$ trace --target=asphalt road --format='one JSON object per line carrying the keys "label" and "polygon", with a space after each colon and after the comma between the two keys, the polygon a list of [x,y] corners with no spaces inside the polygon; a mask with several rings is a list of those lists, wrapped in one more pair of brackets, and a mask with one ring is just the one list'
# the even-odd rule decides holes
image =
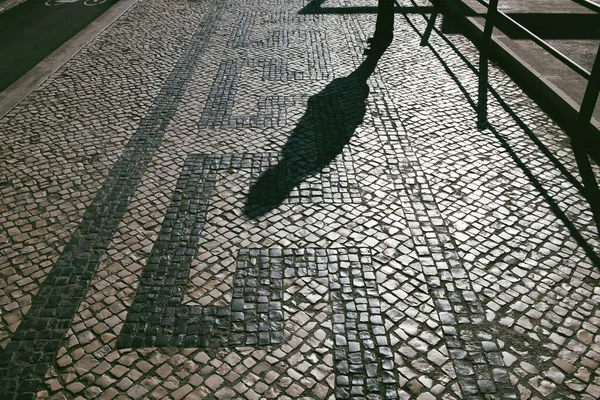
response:
{"label": "asphalt road", "polygon": [[0,14],[0,78],[0,91],[4,90],[52,52],[84,28],[119,0],[28,0]]}

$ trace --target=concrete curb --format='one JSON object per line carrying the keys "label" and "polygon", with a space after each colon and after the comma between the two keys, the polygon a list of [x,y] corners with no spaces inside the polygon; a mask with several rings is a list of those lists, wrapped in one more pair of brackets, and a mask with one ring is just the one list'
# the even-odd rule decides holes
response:
{"label": "concrete curb", "polygon": [[0,13],[1,13],[5,12],[14,7],[26,1],[27,0],[0,0]]}
{"label": "concrete curb", "polygon": [[90,42],[95,38],[122,15],[130,9],[139,0],[121,0],[101,15],[76,35],[65,43],[10,86],[0,93],[0,118],[4,117],[8,113],[25,98],[34,91],[47,79]]}

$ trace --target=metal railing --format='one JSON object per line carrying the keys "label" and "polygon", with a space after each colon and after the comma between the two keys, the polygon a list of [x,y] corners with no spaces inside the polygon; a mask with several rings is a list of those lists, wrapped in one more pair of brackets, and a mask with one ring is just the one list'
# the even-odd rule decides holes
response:
{"label": "metal railing", "polygon": [[[589,80],[591,75],[591,73],[571,59],[550,45],[542,39],[512,18],[503,12],[497,10],[498,1],[494,1],[492,0],[488,3],[482,0],[476,0],[481,4],[488,8],[488,15],[491,12],[501,16],[507,20],[513,25],[525,33],[527,37],[554,56],[566,65],[583,77]],[[587,8],[600,14],[600,6],[587,0],[569,0],[586,7]],[[493,25],[495,26],[495,15],[494,17]],[[485,20],[487,25],[489,17]]]}
{"label": "metal railing", "polygon": [[[482,125],[487,124],[487,110],[485,97],[487,90],[487,64],[492,35],[498,16],[502,17],[520,30],[530,39],[582,77],[588,80],[586,91],[579,110],[575,135],[585,137],[600,91],[600,46],[591,72],[587,70],[565,55],[506,14],[498,10],[498,0],[490,0],[486,2],[482,0],[476,0],[487,8],[487,14],[484,31],[480,48],[480,68],[485,69],[479,73],[480,85],[478,102],[481,109],[479,115],[478,123]],[[600,14],[600,6],[588,0],[569,0],[576,3]]]}
{"label": "metal railing", "polygon": [[[487,8],[484,30],[479,45],[478,95],[477,104],[477,125],[481,128],[489,127],[487,110],[488,90],[488,64],[492,40],[492,34],[499,16],[500,16],[523,32],[527,37],[588,81],[581,105],[577,113],[576,122],[568,130],[575,157],[584,186],[584,194],[590,203],[596,224],[600,231],[600,193],[594,172],[590,164],[588,154],[593,148],[592,141],[589,136],[592,117],[600,94],[600,45],[597,52],[592,70],[588,71],[506,14],[498,10],[498,0],[476,0]],[[600,14],[600,5],[587,0],[569,0],[599,14]],[[438,14],[437,10],[431,16],[421,44],[426,45]],[[439,0],[431,0],[438,10]]]}
{"label": "metal railing", "polygon": [[[487,123],[487,97],[488,75],[488,63],[490,51],[492,34],[499,15],[521,31],[527,37],[582,77],[588,81],[584,97],[578,115],[577,126],[585,131],[592,118],[594,108],[599,96],[600,88],[600,46],[591,72],[589,71],[555,48],[505,13],[498,10],[498,0],[475,0],[487,9],[483,34],[481,41],[478,46],[480,51],[479,66],[478,113],[478,125],[484,127]],[[600,5],[588,0],[569,0],[571,1],[599,14],[600,14]],[[431,17],[421,44],[424,45],[428,43],[429,36],[438,14],[437,11]],[[430,0],[438,9],[440,0]]]}

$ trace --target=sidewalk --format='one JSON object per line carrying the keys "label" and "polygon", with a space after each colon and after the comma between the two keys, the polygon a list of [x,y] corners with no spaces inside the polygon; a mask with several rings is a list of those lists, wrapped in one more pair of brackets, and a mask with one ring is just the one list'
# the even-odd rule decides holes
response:
{"label": "sidewalk", "polygon": [[461,35],[432,35],[428,48],[419,46],[430,4],[402,1],[396,17],[395,38],[365,82],[375,60],[362,56],[365,40],[374,30],[376,0],[314,2],[241,0],[143,1],[137,3],[0,120],[0,383],[0,398],[105,399],[333,399],[596,399],[600,397],[600,288],[598,231],[582,192],[568,137],[498,68],[490,67],[489,130],[476,128],[476,48]]}

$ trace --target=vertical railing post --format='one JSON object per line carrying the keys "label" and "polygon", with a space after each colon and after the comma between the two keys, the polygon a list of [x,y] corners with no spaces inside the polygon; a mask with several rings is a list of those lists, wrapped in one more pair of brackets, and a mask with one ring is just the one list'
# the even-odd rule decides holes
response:
{"label": "vertical railing post", "polygon": [[585,195],[593,213],[595,222],[598,229],[600,232],[600,190],[588,157],[588,152],[593,149],[594,142],[590,137],[590,124],[600,92],[600,46],[599,46],[591,74],[580,109],[574,130],[571,135],[572,141],[572,146],[584,187]]}
{"label": "vertical railing post", "polygon": [[429,19],[427,26],[419,46],[427,46],[433,29],[435,25],[436,20],[440,12],[439,9],[440,7],[439,0],[430,0],[434,7],[434,10]]}
{"label": "vertical railing post", "polygon": [[484,30],[480,45],[478,94],[477,115],[477,124],[479,128],[485,128],[487,125],[487,99],[488,77],[488,62],[492,35],[495,24],[497,13],[498,0],[489,0]]}

